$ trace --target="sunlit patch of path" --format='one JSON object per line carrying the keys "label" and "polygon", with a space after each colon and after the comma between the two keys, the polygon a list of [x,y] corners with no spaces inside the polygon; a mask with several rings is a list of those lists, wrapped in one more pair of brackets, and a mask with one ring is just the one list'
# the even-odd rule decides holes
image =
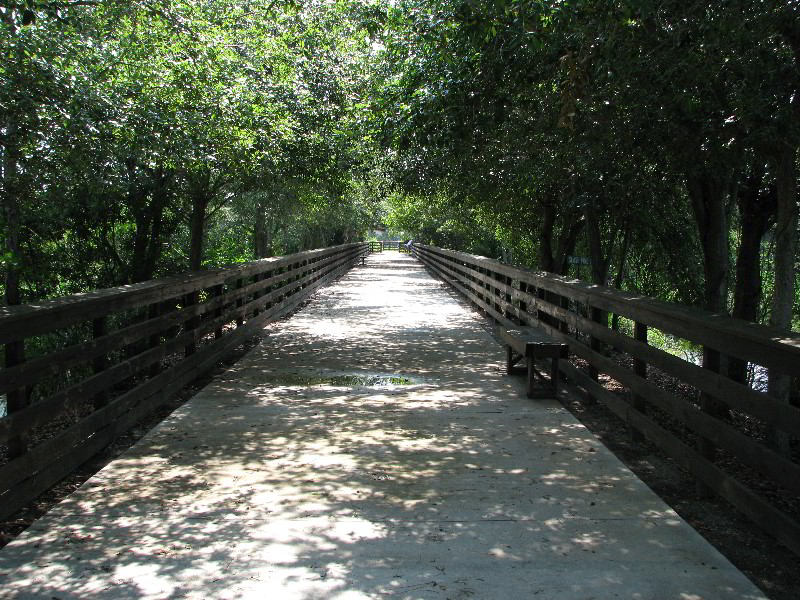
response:
{"label": "sunlit patch of path", "polygon": [[480,321],[406,255],[387,253],[372,256],[287,322],[274,325],[259,346],[0,553],[0,596],[59,598],[169,598],[362,599],[366,598],[497,599],[547,598],[752,599],[764,596],[628,470],[555,401],[528,401],[520,383],[503,375],[503,350],[483,331]]}

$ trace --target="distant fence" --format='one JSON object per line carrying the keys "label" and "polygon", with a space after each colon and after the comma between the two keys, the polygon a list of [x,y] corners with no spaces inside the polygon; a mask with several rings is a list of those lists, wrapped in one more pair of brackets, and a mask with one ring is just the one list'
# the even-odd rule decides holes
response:
{"label": "distant fence", "polygon": [[[725,355],[792,377],[800,377],[800,335],[600,286],[503,264],[495,260],[415,243],[412,253],[497,321],[505,326],[537,325],[559,340],[566,342],[577,361],[561,361],[561,373],[605,405],[632,428],[682,464],[709,490],[717,493],[791,549],[800,555],[800,525],[797,514],[790,514],[745,483],[767,480],[789,492],[789,496],[800,494],[800,465],[793,459],[766,446],[762,440],[770,428],[784,432],[796,443],[800,432],[800,409],[715,373]],[[701,345],[709,358],[706,369],[648,344],[648,332],[653,330]],[[598,381],[608,376],[627,390],[622,396],[609,390]],[[608,327],[608,313],[619,315],[625,323],[618,331]],[[687,400],[671,383],[681,382],[695,396]],[[725,410],[709,410],[715,400]],[[618,356],[605,351],[606,345],[619,351]]]}
{"label": "distant fence", "polygon": [[[208,370],[265,324],[290,312],[320,287],[341,276],[369,251],[365,242],[261,260],[19,306],[0,308],[0,343],[5,345],[6,368],[0,371],[0,394],[6,394],[8,415],[0,419],[0,446],[5,447],[0,464],[0,519],[10,515],[79,466],[203,372]],[[35,358],[25,360],[26,352]]]}

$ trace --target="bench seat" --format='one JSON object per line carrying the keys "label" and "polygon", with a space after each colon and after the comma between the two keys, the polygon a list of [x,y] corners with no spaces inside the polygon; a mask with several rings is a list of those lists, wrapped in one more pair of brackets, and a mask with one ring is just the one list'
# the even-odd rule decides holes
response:
{"label": "bench seat", "polygon": [[[511,329],[500,328],[496,331],[507,347],[507,373],[512,374],[517,363],[524,359],[527,364],[527,394],[529,398],[557,398],[559,377],[558,362],[559,358],[568,358],[568,345],[555,340],[542,330],[534,327],[519,327]],[[551,365],[550,380],[549,385],[537,385],[536,381],[538,376],[535,366],[536,359],[551,359]]]}

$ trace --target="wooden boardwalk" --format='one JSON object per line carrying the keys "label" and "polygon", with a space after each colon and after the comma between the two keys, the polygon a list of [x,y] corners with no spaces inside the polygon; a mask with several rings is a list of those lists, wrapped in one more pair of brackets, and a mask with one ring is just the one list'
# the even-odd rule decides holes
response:
{"label": "wooden boardwalk", "polygon": [[526,399],[523,381],[504,376],[504,350],[483,330],[479,317],[458,303],[410,257],[391,252],[371,256],[288,321],[272,325],[264,342],[0,553],[0,598],[190,598],[361,599],[365,598],[742,599],[764,598],[763,594],[660,500],[555,401]]}

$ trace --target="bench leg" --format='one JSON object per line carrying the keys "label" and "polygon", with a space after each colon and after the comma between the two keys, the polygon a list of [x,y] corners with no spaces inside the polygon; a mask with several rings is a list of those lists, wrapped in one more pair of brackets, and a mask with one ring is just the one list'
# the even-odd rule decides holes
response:
{"label": "bench leg", "polygon": [[559,378],[558,357],[552,359],[551,374],[551,387],[553,398],[558,398],[558,386]]}
{"label": "bench leg", "polygon": [[556,399],[558,396],[558,358],[553,358],[551,368],[551,378],[550,385],[546,387],[536,384],[535,357],[528,357],[527,383],[528,390],[527,397],[533,399]]}
{"label": "bench leg", "polygon": [[507,346],[507,374],[512,375],[514,372],[514,367],[523,357],[520,355],[514,356],[515,354],[511,346]]}
{"label": "bench leg", "polygon": [[528,392],[527,394],[529,398],[536,398],[541,397],[541,390],[536,388],[536,380],[535,361],[534,357],[527,357],[527,386]]}

